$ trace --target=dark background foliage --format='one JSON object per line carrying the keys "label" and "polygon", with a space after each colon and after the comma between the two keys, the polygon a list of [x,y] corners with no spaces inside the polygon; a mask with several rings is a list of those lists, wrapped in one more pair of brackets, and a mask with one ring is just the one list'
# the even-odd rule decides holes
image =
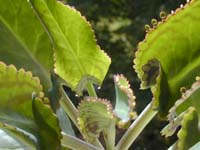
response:
{"label": "dark background foliage", "polygon": [[[113,0],[66,0],[64,2],[74,7],[81,12],[82,15],[85,16],[92,26],[96,35],[97,42],[104,51],[111,57],[112,61],[109,71],[105,80],[101,88],[102,89],[97,92],[100,97],[106,98],[114,102],[115,97],[114,90],[113,78],[113,74],[123,74],[127,77],[130,82],[132,88],[137,98],[137,112],[140,113],[144,107],[148,104],[152,96],[150,90],[140,90],[139,87],[140,82],[136,74],[133,69],[133,62],[134,54],[137,49],[137,44],[144,39],[145,34],[145,30],[144,28],[145,24],[150,24],[152,17],[160,21],[159,12],[164,11],[168,14],[171,10],[175,10],[176,8],[185,3],[185,1],[181,0]],[[155,118],[145,129],[142,133],[133,144],[131,149],[138,150],[163,150],[168,148],[174,141],[173,139],[177,137],[169,139],[164,139],[160,134],[160,130],[162,129],[166,122],[162,121],[157,118]]]}

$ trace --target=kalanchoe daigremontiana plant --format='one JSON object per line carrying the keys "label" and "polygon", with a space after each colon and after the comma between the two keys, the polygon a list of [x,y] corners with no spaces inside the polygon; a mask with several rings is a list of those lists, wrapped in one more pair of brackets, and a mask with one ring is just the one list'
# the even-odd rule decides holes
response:
{"label": "kalanchoe daigremontiana plant", "polygon": [[[177,141],[168,149],[185,150],[192,150],[200,148],[200,137],[199,126],[200,107],[198,99],[200,94],[200,83],[198,75],[200,75],[200,31],[200,0],[187,1],[186,5],[182,5],[177,10],[168,15],[164,12],[160,13],[161,21],[152,18],[152,28],[148,25],[144,26],[147,32],[145,40],[139,43],[138,48],[134,62],[134,67],[141,81],[141,88],[151,88],[153,95],[152,101],[138,117],[135,108],[135,97],[127,79],[122,75],[115,75],[114,80],[116,95],[116,101],[113,107],[107,99],[98,98],[93,84],[101,85],[110,65],[110,58],[100,48],[96,43],[95,37],[90,25],[82,15],[73,8],[55,0],[22,0],[8,1],[0,0],[0,114],[0,129],[4,131],[0,134],[8,135],[14,139],[9,142],[4,142],[4,138],[0,139],[0,148],[15,149],[19,148],[26,149],[53,150],[73,149],[78,150],[100,150],[104,149],[111,150],[127,150],[148,123],[158,113],[163,119],[168,118],[169,124],[162,130],[162,134],[167,137],[177,133]],[[64,90],[63,86],[67,86],[77,93],[77,96],[82,96],[82,100],[76,108]],[[127,130],[117,144],[115,139],[117,128],[122,128]],[[78,130],[83,138],[79,139],[71,125],[72,123]],[[102,145],[99,139],[101,133],[104,141]],[[88,91],[88,97],[83,96],[83,91]]]}

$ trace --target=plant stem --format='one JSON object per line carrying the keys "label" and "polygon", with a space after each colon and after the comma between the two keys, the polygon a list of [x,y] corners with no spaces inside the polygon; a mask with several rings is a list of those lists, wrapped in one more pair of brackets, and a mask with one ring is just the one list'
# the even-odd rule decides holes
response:
{"label": "plant stem", "polygon": [[76,108],[73,103],[72,103],[70,99],[67,95],[61,85],[60,89],[62,96],[60,100],[60,102],[59,100],[61,106],[70,118],[77,128],[78,128],[77,117],[78,119],[78,112]]}
{"label": "plant stem", "polygon": [[89,150],[102,150],[102,149],[90,144],[91,143],[88,143],[77,138],[70,135],[66,134],[62,132],[63,137],[62,142],[62,146],[67,146],[65,147],[70,148],[76,150],[84,150],[82,149]]}
{"label": "plant stem", "polygon": [[88,83],[87,85],[87,89],[89,96],[93,97],[97,97],[97,95],[92,83]]}
{"label": "plant stem", "polygon": [[131,125],[126,132],[122,137],[116,147],[116,150],[128,150],[128,149],[134,141],[145,127],[152,119],[157,113],[158,111],[152,109],[152,101],[151,103],[147,105],[145,109],[143,111]]}

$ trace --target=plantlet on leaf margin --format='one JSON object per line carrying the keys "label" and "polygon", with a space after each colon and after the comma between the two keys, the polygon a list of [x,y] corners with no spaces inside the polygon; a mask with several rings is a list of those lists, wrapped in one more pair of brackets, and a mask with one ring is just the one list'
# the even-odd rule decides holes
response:
{"label": "plantlet on leaf margin", "polygon": [[[160,132],[167,137],[173,135],[178,128],[179,127],[181,127],[179,131],[178,132],[178,136],[177,145],[178,149],[183,150],[181,149],[186,149],[192,146],[198,141],[200,140],[199,132],[197,128],[198,124],[198,119],[190,119],[191,111],[195,111],[194,118],[198,118],[200,116],[200,112],[199,108],[200,104],[199,102],[200,90],[200,82],[197,76],[197,81],[196,81],[192,84],[191,88],[186,90],[185,87],[182,93],[182,97],[176,101],[176,102],[173,107],[169,110],[168,118],[169,124]],[[195,127],[192,129],[190,129],[190,125],[188,124],[194,124],[191,126]],[[196,131],[195,132],[191,134],[191,133],[193,129]],[[188,139],[186,138],[190,138],[190,140]],[[193,138],[189,137],[192,136]]]}
{"label": "plantlet on leaf margin", "polygon": [[[200,38],[199,37],[200,25],[200,18],[199,14],[200,6],[200,0],[193,0],[187,2],[184,6],[182,5],[170,14],[165,16],[163,12],[161,14],[161,19],[154,28],[150,29],[147,33],[144,40],[138,44],[138,51],[136,52],[136,56],[134,60],[134,68],[138,75],[141,80],[141,88],[149,88],[146,84],[143,75],[144,75],[143,66],[149,63],[150,60],[155,59],[159,61],[162,71],[166,78],[162,82],[158,83],[153,83],[150,87],[152,88],[155,86],[160,87],[161,85],[160,92],[167,93],[156,97],[155,100],[159,107],[159,115],[164,118],[165,118],[170,108],[181,95],[179,92],[180,88],[185,86],[186,88],[192,84],[194,78],[200,74],[200,69],[198,69],[200,63],[199,54],[200,56],[199,49],[200,45],[199,42]],[[161,84],[165,81],[165,87]],[[145,78],[151,78],[151,76],[146,76]],[[187,55],[185,55],[189,51],[191,52]],[[189,25],[188,22],[192,22]],[[192,38],[192,43],[190,42]],[[195,18],[195,22],[193,18]],[[152,92],[155,93],[155,91]]]}
{"label": "plantlet on leaf margin", "polygon": [[[198,129],[199,116],[200,112],[199,105],[199,81],[195,82],[190,90],[189,87],[193,82],[194,77],[200,74],[199,43],[200,39],[199,35],[200,27],[200,0],[187,1],[186,5],[182,5],[171,14],[165,15],[162,11],[160,14],[161,18],[160,22],[152,18],[152,28],[148,25],[145,26],[147,33],[143,42],[139,43],[136,55],[134,68],[142,82],[140,87],[145,88],[150,87],[153,93],[153,101],[137,116],[134,109],[135,105],[135,97],[126,78],[121,75],[115,75],[116,104],[113,111],[109,102],[103,99],[99,99],[93,86],[93,81],[101,85],[110,64],[110,59],[99,47],[96,42],[90,24],[74,9],[54,0],[16,0],[15,2],[0,0],[0,39],[3,46],[0,47],[0,60],[8,64],[14,64],[10,66],[0,63],[0,93],[1,99],[0,104],[0,128],[2,128],[11,134],[15,133],[13,136],[21,142],[22,147],[28,146],[46,150],[65,149],[67,148],[78,149],[82,146],[86,149],[96,150],[104,148],[98,140],[101,131],[103,134],[107,150],[127,150],[152,118],[158,113],[165,118],[171,106],[175,105],[170,111],[171,118],[178,116],[172,125],[170,124],[166,134],[171,135],[175,131],[177,126],[181,124],[181,128],[178,134],[177,149],[182,150],[187,149],[197,144],[200,139]],[[70,99],[66,94],[62,87],[64,83],[59,83],[57,79],[50,81],[50,70],[52,69],[58,74],[71,89],[75,91],[80,95],[83,89],[86,89],[90,97],[86,98],[79,104],[78,111]],[[74,131],[70,135],[66,132],[71,129],[60,126],[59,121],[70,127],[70,121],[63,121],[61,116],[67,118],[66,113],[81,133],[87,142],[81,140],[75,137]],[[128,124],[134,118],[136,118],[116,145],[115,144],[115,128],[116,124],[123,126]],[[33,135],[37,140],[35,143],[21,132],[17,127]],[[51,88],[49,97],[56,116],[53,112],[49,105],[49,100],[45,97],[49,88]],[[31,73],[24,71],[22,68],[33,71],[34,76],[39,76],[42,85],[37,78],[33,78]],[[21,4],[10,9],[11,3]],[[179,91],[181,87],[186,87],[181,90],[183,95],[181,99],[177,101],[182,95]],[[31,98],[32,92],[36,92],[36,97]],[[21,13],[16,13],[19,9]],[[44,91],[41,90],[43,85]],[[29,33],[33,33],[31,37]],[[156,110],[152,108],[159,108]],[[68,142],[75,142],[72,144]]]}

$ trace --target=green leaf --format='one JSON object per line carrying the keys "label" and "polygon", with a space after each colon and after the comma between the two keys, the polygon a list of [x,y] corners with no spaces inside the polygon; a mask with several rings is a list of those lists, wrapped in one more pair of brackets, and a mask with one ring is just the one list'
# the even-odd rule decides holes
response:
{"label": "green leaf", "polygon": [[85,18],[81,16],[79,12],[72,8],[54,0],[30,0],[30,2],[38,16],[48,32],[52,39],[54,44],[55,54],[55,72],[68,83],[70,87],[74,90],[78,87],[79,81],[86,76],[90,76],[98,80],[98,84],[101,84],[107,72],[108,68],[110,64],[110,60],[108,56],[97,46],[94,36],[94,34]]}
{"label": "green leaf", "polygon": [[13,66],[12,65],[8,66],[7,67],[4,63],[0,62],[0,94],[1,98],[0,105],[0,121],[6,123],[16,126],[17,126],[27,131],[33,131],[36,125],[32,120],[33,118],[32,110],[31,108],[32,106],[32,93],[34,92],[39,94],[42,90],[42,86],[41,86],[38,78],[32,77],[32,75],[30,72],[26,72],[22,69],[18,70]]}
{"label": "green leaf", "polygon": [[[14,138],[19,144],[20,142],[20,146],[25,149],[34,150],[36,150],[36,144],[34,140],[32,139],[31,139],[30,135],[25,134],[23,131],[21,131],[15,127],[10,125],[6,124],[0,122],[0,128],[4,130],[8,135],[12,136],[12,138]],[[7,149],[9,147],[8,145]]]}
{"label": "green leaf", "polygon": [[114,111],[117,116],[123,123],[127,123],[128,122],[132,119],[133,119],[137,117],[137,113],[133,110],[135,107],[135,97],[131,88],[130,87],[128,80],[122,75],[115,75],[114,78],[115,87],[116,95],[116,103]]}
{"label": "green leaf", "polygon": [[88,98],[81,101],[78,108],[78,122],[81,130],[84,137],[87,141],[92,142],[97,138],[99,137],[100,132],[102,132],[103,130],[105,140],[106,142],[110,142],[106,145],[111,148],[114,148],[115,140],[115,120],[111,105],[107,100],[94,98],[92,97],[88,97]]}
{"label": "green leaf", "polygon": [[33,101],[32,109],[33,109],[34,118],[38,128],[39,133],[39,139],[40,149],[57,150],[61,150],[61,140],[62,136],[61,134],[61,130],[59,127],[59,125],[57,117],[53,113],[49,105],[44,105],[42,101],[44,101],[43,100],[39,98],[35,98]]}
{"label": "green leaf", "polygon": [[191,88],[187,90],[183,87],[181,88],[182,96],[181,98],[177,100],[173,107],[169,110],[168,119],[170,121],[169,125],[168,125],[162,130],[162,134],[166,136],[171,136],[181,124],[181,122],[185,113],[188,109],[189,107],[193,107],[197,110],[195,110],[200,116],[200,110],[199,106],[200,104],[199,100],[200,94],[200,82],[198,79],[191,87]]}
{"label": "green leaf", "polygon": [[53,67],[53,52],[50,40],[48,36],[37,17],[35,15],[29,4],[26,0],[15,0],[14,2],[11,0],[0,0],[0,61],[3,61],[8,64],[14,64],[18,68],[24,68],[32,71],[34,75],[40,77],[41,83],[43,84],[45,92],[51,86],[49,72]]}
{"label": "green leaf", "polygon": [[[187,150],[192,146],[197,143],[200,139],[200,133],[198,125],[199,121],[199,115],[194,107],[189,107],[186,111],[177,117],[178,121],[177,120],[170,122],[170,124],[165,127],[162,132],[166,135],[169,136],[170,136],[174,133],[177,128],[177,127],[181,126],[181,127],[177,134],[178,138],[177,142],[168,149],[173,150]],[[172,128],[170,127],[174,127],[176,126],[175,130]]]}
{"label": "green leaf", "polygon": [[181,124],[182,126],[180,130],[177,135],[178,135],[178,150],[187,150],[192,146],[197,143],[200,139],[200,132],[198,126],[198,119],[199,117],[195,109],[196,108],[191,107],[187,110],[189,111],[184,115],[183,120]]}
{"label": "green leaf", "polygon": [[171,108],[169,112],[170,112],[168,116],[169,120],[170,118],[174,118],[174,116],[178,116],[179,115],[183,112],[187,110],[191,106],[195,108],[198,114],[200,115],[200,110],[199,106],[200,104],[199,100],[200,94],[200,80],[197,80],[191,87],[191,88],[187,90],[185,88],[182,92],[182,97],[176,101],[175,105]]}
{"label": "green leaf", "polygon": [[[37,140],[37,146],[42,149],[46,149],[50,145],[53,150],[57,149],[60,145],[61,135],[60,130],[57,119],[51,110],[49,104],[48,98],[42,97],[45,95],[41,92],[43,87],[41,86],[38,78],[32,77],[32,74],[30,72],[26,72],[22,69],[18,70],[12,65],[8,66],[1,62],[0,63],[0,94],[1,98],[0,105],[0,122],[8,124],[16,127],[22,129],[27,132],[34,135]],[[32,101],[32,95],[34,92],[34,96],[37,96],[36,100]],[[45,106],[46,103],[49,106]]]}
{"label": "green leaf", "polygon": [[[155,101],[162,101],[164,106],[160,108],[160,115],[165,117],[169,109],[181,95],[178,90],[182,87],[187,87],[191,85],[194,81],[193,80],[196,76],[200,74],[200,50],[199,52],[200,46],[200,38],[199,34],[200,28],[200,17],[199,13],[200,9],[200,0],[193,0],[188,2],[185,6],[179,8],[172,14],[162,17],[162,22],[153,21],[153,28],[148,28],[146,36],[144,41],[140,42],[138,46],[138,50],[134,61],[135,65],[134,67],[139,77],[142,81],[141,87],[144,88],[155,85],[155,83],[150,84],[146,84],[147,80],[145,79],[151,79],[148,81],[154,81],[157,79],[155,70],[151,73],[147,74],[143,71],[143,68],[150,60],[155,59],[159,61],[161,67],[164,74],[166,80],[165,83],[156,83],[159,84],[164,84],[162,85],[157,85],[163,94],[162,93],[158,100],[158,96]],[[143,78],[146,74],[147,77]],[[154,70],[152,67],[150,70]]]}

